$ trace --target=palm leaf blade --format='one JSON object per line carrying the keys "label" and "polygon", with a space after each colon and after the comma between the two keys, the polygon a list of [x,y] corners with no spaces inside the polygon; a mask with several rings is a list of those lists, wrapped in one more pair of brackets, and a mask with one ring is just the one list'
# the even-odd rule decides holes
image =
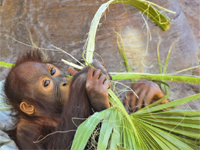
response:
{"label": "palm leaf blade", "polygon": [[[96,113],[90,117],[79,126],[76,132],[73,142],[71,149],[75,149],[73,150],[80,149],[78,150],[84,149],[92,133],[96,127],[103,118],[105,118],[105,116],[107,112],[107,110],[101,112],[100,113]],[[84,135],[83,133],[82,135],[82,131],[85,131]]]}
{"label": "palm leaf blade", "polygon": [[127,73],[121,73],[111,72],[110,74],[112,75],[112,79],[115,80],[119,80],[136,79],[141,79],[158,80],[165,81],[182,82],[197,84],[200,84],[200,77],[183,76],[175,76],[168,74],[153,74],[147,73],[149,74],[145,73],[135,73],[131,72]]}

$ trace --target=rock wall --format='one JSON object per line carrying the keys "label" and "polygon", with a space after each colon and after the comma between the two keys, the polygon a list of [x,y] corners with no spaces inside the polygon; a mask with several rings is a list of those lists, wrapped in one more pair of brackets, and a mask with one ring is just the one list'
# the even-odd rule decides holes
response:
{"label": "rock wall", "polygon": [[180,6],[186,17],[189,24],[196,39],[198,43],[198,44],[200,48],[200,16],[199,18],[200,14],[200,1],[198,0],[177,0]]}

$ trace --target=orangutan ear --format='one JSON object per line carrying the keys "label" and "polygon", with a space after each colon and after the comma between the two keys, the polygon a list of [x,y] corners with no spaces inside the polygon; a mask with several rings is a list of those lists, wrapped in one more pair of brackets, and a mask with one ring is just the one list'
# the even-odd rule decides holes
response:
{"label": "orangutan ear", "polygon": [[29,104],[25,102],[21,102],[20,106],[20,110],[29,115],[33,115],[35,112],[35,107],[34,106]]}

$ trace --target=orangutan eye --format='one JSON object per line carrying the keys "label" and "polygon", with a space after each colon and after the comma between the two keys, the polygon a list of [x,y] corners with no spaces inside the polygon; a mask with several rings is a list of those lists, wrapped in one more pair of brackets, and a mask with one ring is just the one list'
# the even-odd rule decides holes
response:
{"label": "orangutan eye", "polygon": [[53,67],[50,71],[50,74],[53,76],[55,73],[56,71]]}
{"label": "orangutan eye", "polygon": [[46,87],[50,84],[50,80],[45,80],[44,83],[44,87]]}

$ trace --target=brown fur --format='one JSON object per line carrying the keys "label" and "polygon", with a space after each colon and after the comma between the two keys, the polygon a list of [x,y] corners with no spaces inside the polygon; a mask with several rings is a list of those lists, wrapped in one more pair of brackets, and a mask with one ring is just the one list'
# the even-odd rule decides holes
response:
{"label": "brown fur", "polygon": [[[17,114],[18,118],[23,118],[23,121],[18,122],[15,128],[11,134],[20,149],[64,149],[69,148],[71,144],[74,137],[75,132],[61,133],[56,133],[48,137],[42,141],[38,143],[33,143],[33,141],[37,141],[38,138],[41,138],[52,132],[57,131],[61,131],[76,130],[77,126],[83,121],[81,120],[76,120],[72,121],[73,118],[87,118],[93,113],[91,109],[90,103],[87,95],[86,88],[86,79],[88,68],[81,71],[74,76],[70,86],[70,90],[68,99],[63,109],[57,110],[51,106],[49,104],[39,97],[36,99],[29,100],[32,104],[38,108],[42,109],[41,111],[45,112],[46,115],[42,117],[29,116],[25,114],[20,110],[19,106],[25,96],[26,97],[29,92],[26,88],[26,83],[19,77],[18,73],[15,69],[20,65],[26,62],[31,61],[42,63],[48,63],[41,57],[41,53],[37,51],[31,52],[17,60],[16,64],[11,70],[7,76],[4,88],[5,93],[8,99],[9,104],[13,105],[14,110]],[[55,125],[54,122],[59,122],[59,123]]]}

